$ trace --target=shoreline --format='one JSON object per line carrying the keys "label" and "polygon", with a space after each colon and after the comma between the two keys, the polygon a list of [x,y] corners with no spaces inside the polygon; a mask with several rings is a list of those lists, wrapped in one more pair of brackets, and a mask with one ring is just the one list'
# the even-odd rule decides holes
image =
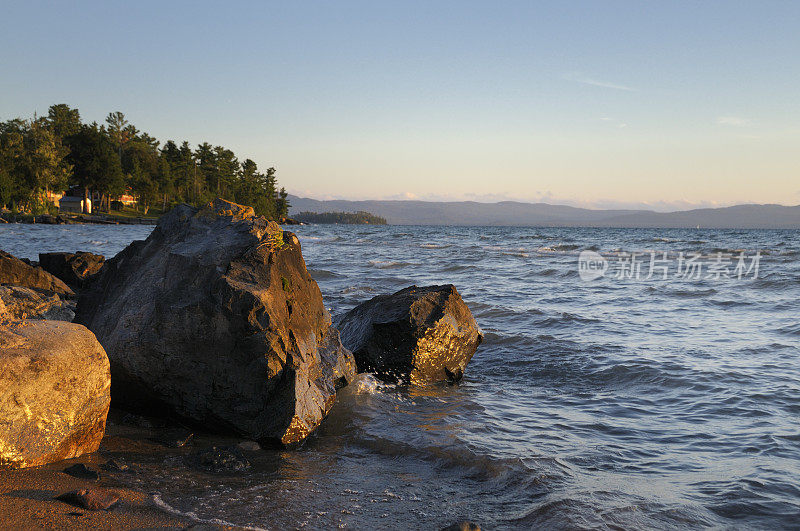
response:
{"label": "shoreline", "polygon": [[[235,527],[184,516],[176,510],[170,511],[168,506],[158,498],[158,494],[135,489],[127,485],[123,477],[141,479],[147,485],[147,477],[137,464],[149,459],[185,456],[190,451],[220,442],[224,437],[199,434],[197,444],[188,444],[182,448],[175,448],[158,441],[174,428],[150,428],[151,423],[162,424],[159,420],[139,417],[133,423],[126,412],[112,409],[100,448],[94,453],[37,467],[0,471],[0,509],[5,526],[14,529],[59,529],[90,528],[113,529],[172,528],[183,529],[199,525],[212,529],[234,529]],[[119,497],[119,504],[108,510],[86,510],[56,499],[64,493],[81,489],[99,489],[107,490]],[[74,464],[82,464],[100,473],[100,479],[95,481],[73,477],[63,471]],[[104,466],[112,460],[127,465],[128,469],[119,471],[104,470]]]}
{"label": "shoreline", "polygon": [[137,217],[107,216],[103,215],[78,215],[62,214],[54,215],[46,214],[37,216],[29,215],[14,215],[5,213],[0,216],[0,223],[35,224],[53,225],[76,224],[124,225],[156,225],[159,218]]}

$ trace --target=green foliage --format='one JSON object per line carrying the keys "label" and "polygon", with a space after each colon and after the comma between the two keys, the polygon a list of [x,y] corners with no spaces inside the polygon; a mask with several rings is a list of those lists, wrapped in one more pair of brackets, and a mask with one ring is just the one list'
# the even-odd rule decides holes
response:
{"label": "green foliage", "polygon": [[253,160],[245,159],[242,163],[230,149],[202,142],[194,152],[186,140],[179,145],[170,139],[160,147],[159,141],[134,127],[121,112],[109,113],[103,125],[82,123],[79,111],[64,104],[57,104],[50,107],[47,117],[28,120],[15,119],[0,123],[0,206],[9,206],[24,212],[47,209],[46,197],[47,191],[62,191],[69,186],[78,187],[101,198],[100,204],[93,204],[95,210],[111,210],[113,199],[127,192],[136,197],[138,210],[146,215],[150,210],[165,211],[171,206],[182,202],[202,206],[217,197],[252,206],[256,213],[276,221],[285,218],[289,207],[285,190],[278,187],[274,167],[261,172]]}
{"label": "green foliage", "polygon": [[68,150],[54,132],[51,124],[47,119],[34,117],[30,120],[15,119],[0,124],[0,204],[5,205],[11,204],[21,210],[36,213],[47,213],[47,192],[59,189],[66,185],[68,179],[71,175],[72,167],[66,159]]}
{"label": "green foliage", "polygon": [[364,211],[354,212],[356,213],[342,212],[329,212],[325,213],[303,212],[294,216],[297,220],[305,223],[326,224],[387,224],[386,219]]}

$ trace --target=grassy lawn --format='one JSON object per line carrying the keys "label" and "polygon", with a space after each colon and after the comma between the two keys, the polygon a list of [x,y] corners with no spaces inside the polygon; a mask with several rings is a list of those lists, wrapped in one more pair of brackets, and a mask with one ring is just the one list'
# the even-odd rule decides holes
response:
{"label": "grassy lawn", "polygon": [[138,210],[134,207],[125,206],[122,211],[98,212],[96,214],[110,217],[127,218],[141,218],[156,219],[160,217],[163,213],[160,208],[150,208],[145,216],[141,210]]}

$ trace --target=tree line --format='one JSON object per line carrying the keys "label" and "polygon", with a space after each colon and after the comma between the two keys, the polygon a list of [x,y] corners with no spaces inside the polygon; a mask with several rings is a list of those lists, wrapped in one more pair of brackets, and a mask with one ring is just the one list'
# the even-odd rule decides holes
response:
{"label": "tree line", "polygon": [[293,217],[297,220],[305,223],[320,224],[387,224],[386,219],[365,211],[360,211],[356,212],[326,212],[322,213],[308,212],[301,212]]}
{"label": "tree line", "polygon": [[122,112],[109,112],[104,124],[82,122],[79,111],[64,104],[50,106],[47,116],[35,116],[31,119],[12,119],[0,123],[0,205],[18,212],[45,213],[53,207],[48,202],[49,193],[76,187],[86,197],[98,197],[92,209],[110,211],[114,198],[131,193],[137,200],[137,207],[145,214],[156,208],[166,211],[172,205],[183,202],[201,206],[216,197],[252,206],[258,214],[278,221],[286,217],[289,205],[285,188],[278,189],[275,167],[261,172],[254,161],[245,158],[241,163],[232,150],[204,142],[193,149],[186,140],[179,144],[170,139],[162,145],[158,140],[130,124]]}

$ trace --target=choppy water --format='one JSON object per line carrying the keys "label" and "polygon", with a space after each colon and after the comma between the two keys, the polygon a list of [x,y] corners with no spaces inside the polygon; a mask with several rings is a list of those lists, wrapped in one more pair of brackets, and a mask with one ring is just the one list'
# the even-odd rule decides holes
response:
{"label": "choppy water", "polygon": [[[251,472],[221,477],[186,472],[183,466],[154,458],[146,483],[168,506],[203,517],[268,528],[385,528],[435,529],[466,517],[490,529],[523,528],[691,528],[702,527],[793,528],[800,520],[800,231],[420,227],[296,226],[309,267],[334,316],[372,296],[414,284],[455,283],[487,336],[460,385],[412,389],[381,385],[366,376],[342,392],[324,428],[298,452],[263,451],[251,456]],[[587,283],[578,276],[578,254],[585,250],[596,250],[612,259],[625,252],[668,251],[672,261],[682,252],[697,252],[710,261],[718,252],[761,254],[758,279],[617,279],[607,276]],[[34,227],[0,225],[0,248],[33,259],[39,250],[91,250],[111,255],[150,227]]]}

